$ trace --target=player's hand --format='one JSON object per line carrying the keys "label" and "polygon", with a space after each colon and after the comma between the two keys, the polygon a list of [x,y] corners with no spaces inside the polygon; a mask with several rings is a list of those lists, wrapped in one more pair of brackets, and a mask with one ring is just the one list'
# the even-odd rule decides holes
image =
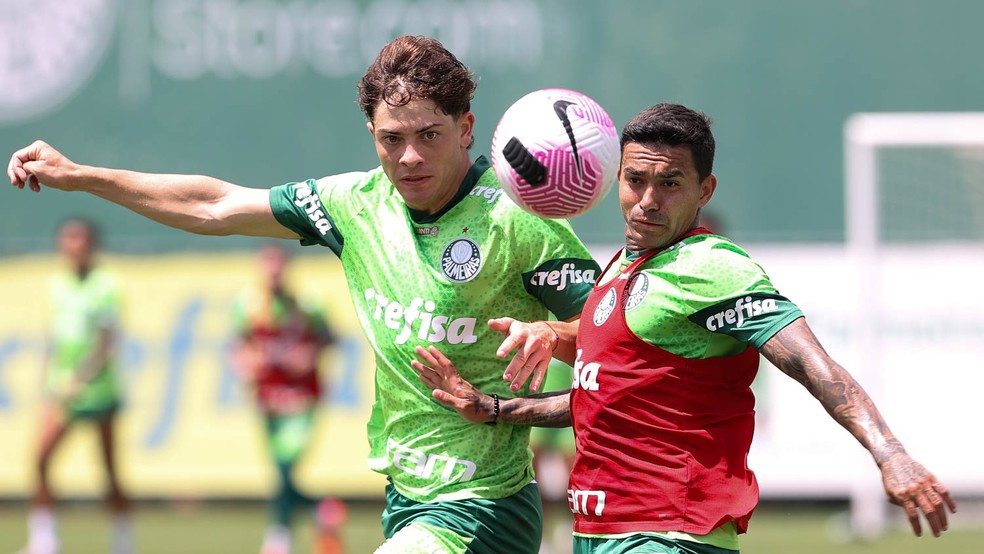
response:
{"label": "player's hand", "polygon": [[511,382],[510,387],[513,392],[519,391],[529,378],[530,383],[529,388],[531,392],[537,392],[541,387],[558,341],[556,333],[544,322],[525,323],[508,317],[489,320],[488,325],[494,330],[502,334],[505,338],[496,352],[497,357],[504,358],[512,351],[517,350],[504,371],[503,379]]}
{"label": "player's hand", "polygon": [[411,364],[425,384],[433,390],[433,397],[441,404],[453,409],[466,420],[473,423],[483,423],[492,420],[492,398],[480,391],[460,376],[455,367],[436,347],[431,346],[427,349],[417,346],[415,352],[424,361],[412,360]]}
{"label": "player's hand", "polygon": [[71,175],[79,166],[43,141],[35,141],[34,143],[13,153],[7,167],[7,174],[12,185],[22,189],[26,186],[31,190],[36,192],[40,191],[42,183],[49,187],[58,189],[67,190],[71,188]]}
{"label": "player's hand", "polygon": [[904,452],[899,452],[887,460],[881,467],[883,483],[890,502],[902,507],[916,535],[921,537],[922,529],[919,513],[921,512],[929,524],[934,536],[938,536],[948,528],[947,508],[952,513],[956,512],[956,503],[951,497],[947,488],[937,480],[935,476]]}

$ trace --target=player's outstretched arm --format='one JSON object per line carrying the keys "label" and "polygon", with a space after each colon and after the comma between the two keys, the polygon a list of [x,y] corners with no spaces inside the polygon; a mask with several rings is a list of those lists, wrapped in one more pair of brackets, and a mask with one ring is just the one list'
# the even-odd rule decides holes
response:
{"label": "player's outstretched arm", "polygon": [[551,359],[555,358],[573,366],[575,355],[575,341],[579,326],[579,318],[576,317],[566,321],[536,321],[527,323],[507,317],[489,320],[488,326],[503,335],[504,339],[497,351],[497,357],[503,359],[515,350],[516,352],[504,371],[503,379],[509,381],[511,390],[519,391],[528,379],[530,391],[535,392],[541,389]]}
{"label": "player's outstretched arm", "polygon": [[411,364],[425,384],[433,390],[433,397],[440,403],[458,412],[461,417],[473,423],[507,423],[532,426],[557,428],[570,426],[569,390],[557,391],[526,397],[499,399],[499,414],[496,418],[494,397],[483,393],[459,375],[455,367],[436,347],[425,348],[417,346],[416,353],[424,361],[412,360]]}
{"label": "player's outstretched arm", "polygon": [[113,202],[160,223],[193,233],[209,235],[230,235],[235,234],[281,238],[300,238],[295,234],[278,223],[269,206],[268,191],[238,186],[215,178],[193,175],[173,175],[151,174],[77,164],[44,142],[36,141],[29,146],[14,152],[8,164],[7,173],[13,186],[39,192],[42,185],[59,190],[87,192]]}
{"label": "player's outstretched arm", "polygon": [[113,350],[118,339],[117,334],[113,329],[105,328],[99,330],[94,347],[79,363],[75,368],[71,385],[65,400],[71,400],[81,393],[85,386],[99,375],[104,370],[112,355]]}
{"label": "player's outstretched arm", "polygon": [[871,453],[881,472],[884,487],[890,501],[903,508],[916,535],[923,534],[918,512],[923,514],[930,526],[934,536],[938,536],[948,528],[946,509],[956,512],[956,505],[945,486],[930,472],[907,454],[902,444],[893,434],[869,396],[845,369],[830,358],[804,319],[800,318],[786,327],[763,345],[760,352],[782,371],[805,386],[821,403],[834,420],[844,427]]}

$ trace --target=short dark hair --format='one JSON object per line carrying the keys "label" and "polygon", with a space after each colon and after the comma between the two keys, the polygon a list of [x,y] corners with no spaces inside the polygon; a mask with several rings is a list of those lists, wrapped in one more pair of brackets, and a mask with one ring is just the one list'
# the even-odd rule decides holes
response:
{"label": "short dark hair", "polygon": [[622,151],[628,143],[637,143],[644,146],[689,146],[699,178],[702,181],[712,173],[715,148],[715,141],[711,129],[711,120],[707,115],[678,104],[660,103],[645,109],[633,118],[623,129],[620,141]]}
{"label": "short dark hair", "polygon": [[471,71],[436,39],[426,37],[405,35],[394,40],[383,48],[358,84],[360,106],[368,121],[372,122],[379,102],[383,101],[392,106],[403,106],[415,99],[428,99],[434,102],[440,111],[456,118],[470,110],[470,102],[477,87],[477,82]]}

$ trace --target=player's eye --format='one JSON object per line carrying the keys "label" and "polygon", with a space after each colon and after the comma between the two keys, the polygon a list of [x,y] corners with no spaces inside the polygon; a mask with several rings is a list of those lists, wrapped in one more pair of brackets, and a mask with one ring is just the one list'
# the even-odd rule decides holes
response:
{"label": "player's eye", "polygon": [[399,141],[399,137],[392,135],[383,135],[379,140],[383,143],[389,145],[396,145]]}
{"label": "player's eye", "polygon": [[436,131],[428,131],[424,133],[424,138],[428,140],[433,140],[437,138],[438,136],[438,132]]}

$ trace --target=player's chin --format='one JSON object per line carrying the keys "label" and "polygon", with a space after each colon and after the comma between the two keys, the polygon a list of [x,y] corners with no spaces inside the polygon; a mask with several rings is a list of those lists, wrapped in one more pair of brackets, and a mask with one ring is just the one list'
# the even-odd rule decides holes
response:
{"label": "player's chin", "polygon": [[627,236],[628,239],[641,247],[647,249],[652,249],[661,247],[665,245],[668,239],[668,231],[664,226],[648,224],[630,224]]}

